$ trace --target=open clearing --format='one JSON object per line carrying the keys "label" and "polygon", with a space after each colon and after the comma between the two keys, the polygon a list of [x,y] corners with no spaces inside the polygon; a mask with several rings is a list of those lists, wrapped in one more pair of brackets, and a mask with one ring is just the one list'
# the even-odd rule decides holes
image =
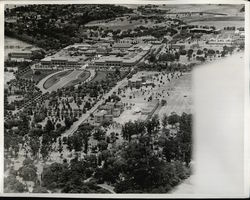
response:
{"label": "open clearing", "polygon": [[164,114],[169,115],[173,112],[174,112],[180,115],[184,112],[188,114],[192,112],[192,75],[191,73],[187,73],[178,79],[172,79],[168,85],[167,83],[167,88],[171,89],[170,95],[166,98],[167,102],[167,104],[160,109],[159,113],[158,114],[161,118]]}
{"label": "open clearing", "polygon": [[[139,72],[132,77],[148,76],[148,81],[152,81],[155,85],[154,87],[149,85],[147,86],[142,86],[139,88],[131,88],[129,87],[121,89],[121,93],[119,96],[122,102],[126,104],[124,111],[119,118],[115,119],[115,121],[121,124],[125,123],[127,121],[125,119],[133,121],[138,119],[143,120],[148,116],[142,113],[146,110],[150,112],[157,103],[154,101],[159,101],[160,105],[162,100],[166,100],[166,104],[157,108],[154,114],[158,114],[161,119],[164,114],[170,115],[173,111],[174,112],[180,115],[184,112],[188,113],[192,113],[192,89],[191,91],[192,83],[192,76],[191,72],[182,73],[178,72],[172,73],[150,72],[143,72]],[[131,107],[131,108],[126,109],[126,107]]]}

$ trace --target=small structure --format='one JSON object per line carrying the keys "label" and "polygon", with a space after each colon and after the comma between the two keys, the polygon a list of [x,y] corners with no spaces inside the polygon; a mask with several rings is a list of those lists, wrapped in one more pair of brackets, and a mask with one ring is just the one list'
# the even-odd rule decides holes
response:
{"label": "small structure", "polygon": [[128,80],[128,85],[131,87],[141,87],[142,85],[142,79],[140,78],[136,78],[132,77],[132,78]]}
{"label": "small structure", "polygon": [[121,116],[120,115],[124,110],[124,106],[122,102],[116,102],[118,103],[112,102],[108,102],[104,105],[101,105],[98,109],[98,110],[94,115],[94,120],[96,124],[100,124],[104,122],[104,121],[113,122],[113,118],[117,117]]}

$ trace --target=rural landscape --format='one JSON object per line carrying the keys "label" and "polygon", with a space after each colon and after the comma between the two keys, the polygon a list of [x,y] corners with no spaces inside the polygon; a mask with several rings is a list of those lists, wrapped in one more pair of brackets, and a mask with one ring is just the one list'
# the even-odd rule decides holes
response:
{"label": "rural landscape", "polygon": [[185,4],[181,5],[155,4],[132,5],[120,4],[38,4],[23,5],[5,4],[4,19],[5,34],[4,39],[4,193],[11,193],[144,193],[179,193],[180,185],[182,191],[187,192],[195,163],[192,157],[193,138],[192,131],[194,109],[192,95],[192,74],[194,69],[205,64],[213,63],[244,51],[245,41],[245,7],[240,4]]}

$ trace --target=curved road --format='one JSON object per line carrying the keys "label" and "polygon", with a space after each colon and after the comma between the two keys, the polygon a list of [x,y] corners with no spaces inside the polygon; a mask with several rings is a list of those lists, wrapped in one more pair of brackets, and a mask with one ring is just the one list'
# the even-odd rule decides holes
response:
{"label": "curved road", "polygon": [[43,92],[41,93],[45,93],[49,91],[43,87],[44,84],[47,80],[48,79],[57,74],[62,72],[63,71],[68,71],[72,69],[65,69],[67,70],[58,71],[47,76],[40,81],[37,85],[37,87]]}
{"label": "curved road", "polygon": [[[60,80],[53,85],[47,89],[46,90],[43,86],[46,81],[53,76],[64,71],[68,71],[72,69],[65,69],[67,70],[62,70],[51,74],[41,80],[37,85],[37,86],[42,92],[43,93],[54,91],[55,91],[59,88],[63,87],[64,86],[68,83],[73,80],[72,78],[76,79],[82,74],[76,71],[78,70],[74,70],[69,74],[61,78],[60,79]],[[95,70],[90,70],[92,69],[88,70],[90,73],[90,77],[83,82],[87,82],[91,80],[95,75]]]}

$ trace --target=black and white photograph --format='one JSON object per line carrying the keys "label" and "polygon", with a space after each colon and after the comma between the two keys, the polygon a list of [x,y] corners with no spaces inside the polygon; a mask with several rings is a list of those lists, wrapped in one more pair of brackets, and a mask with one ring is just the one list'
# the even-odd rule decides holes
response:
{"label": "black and white photograph", "polygon": [[[192,194],[194,190],[194,169],[197,163],[193,156],[194,133],[193,129],[195,110],[193,97],[194,71],[203,66],[217,68],[235,63],[244,69],[245,35],[245,4],[188,4],[184,2],[176,4],[166,2],[137,4],[71,3],[30,3],[22,4],[5,1],[4,8],[4,117],[3,123],[4,153],[4,193],[93,194]],[[215,85],[216,81],[210,80],[210,84]]]}

